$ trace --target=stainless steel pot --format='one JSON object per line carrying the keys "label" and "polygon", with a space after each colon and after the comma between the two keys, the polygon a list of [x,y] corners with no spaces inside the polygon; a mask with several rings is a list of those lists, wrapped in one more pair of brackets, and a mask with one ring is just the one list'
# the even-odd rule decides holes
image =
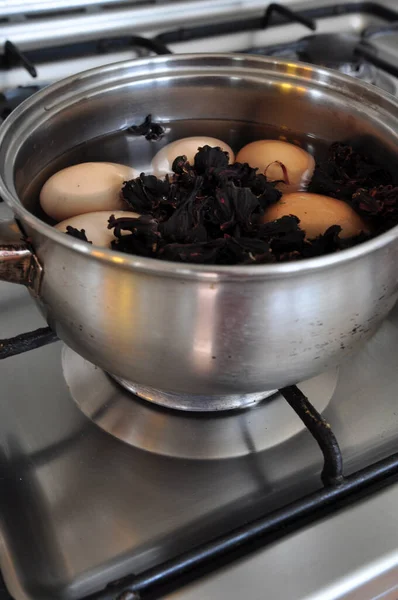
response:
{"label": "stainless steel pot", "polygon": [[[87,141],[122,130],[152,113],[158,122],[183,124],[183,135],[193,134],[189,119],[206,134],[213,134],[226,121],[230,144],[243,130],[270,124],[289,134],[289,130],[329,141],[354,139],[377,150],[380,160],[395,163],[398,137],[398,103],[393,97],[358,81],[324,69],[270,59],[231,55],[177,55],[110,65],[74,76],[39,92],[12,113],[0,130],[0,191],[30,242],[2,243],[0,278],[27,285],[50,325],[65,343],[90,361],[122,380],[147,398],[176,407],[198,410],[228,408],[254,402],[268,391],[304,380],[341,362],[354,347],[369,337],[396,302],[398,287],[398,228],[355,248],[334,255],[288,264],[256,266],[214,267],[175,264],[121,254],[91,246],[60,233],[30,212],[36,208],[37,195],[31,191],[49,174],[69,162],[88,159],[139,160],[129,136],[101,138],[96,145]],[[149,153],[159,149],[148,143]]]}

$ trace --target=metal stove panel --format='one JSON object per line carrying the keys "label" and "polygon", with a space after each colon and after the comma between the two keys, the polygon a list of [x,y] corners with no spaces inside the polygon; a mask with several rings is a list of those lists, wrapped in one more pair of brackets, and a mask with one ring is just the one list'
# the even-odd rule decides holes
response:
{"label": "metal stove panel", "polygon": [[[29,599],[79,598],[126,574],[142,570],[318,487],[321,457],[315,443],[306,431],[264,452],[224,460],[198,460],[161,456],[126,445],[99,429],[80,412],[69,395],[61,370],[61,343],[4,360],[0,365],[3,395],[0,408],[1,476],[7,493],[2,498],[2,548],[1,565],[5,579],[16,599],[23,598],[18,588],[22,588]],[[332,424],[342,448],[347,473],[390,453],[396,444],[398,429],[396,350],[398,346],[398,312],[397,308],[368,345],[342,367],[336,390],[325,415]],[[10,313],[0,312],[0,328],[6,335],[19,333],[21,329],[40,326],[42,322],[28,294],[23,290],[2,284],[1,289],[4,306],[13,306],[13,322],[10,326]],[[160,414],[157,427],[163,427]]]}
{"label": "metal stove panel", "polygon": [[164,596],[165,600],[200,600],[204,599],[235,600],[248,597],[252,600],[365,600],[396,600],[398,596],[398,552],[397,548],[398,526],[397,504],[398,498],[398,483],[396,485],[339,513],[271,545],[266,549],[235,563],[232,568],[226,568],[206,578],[169,595]]}

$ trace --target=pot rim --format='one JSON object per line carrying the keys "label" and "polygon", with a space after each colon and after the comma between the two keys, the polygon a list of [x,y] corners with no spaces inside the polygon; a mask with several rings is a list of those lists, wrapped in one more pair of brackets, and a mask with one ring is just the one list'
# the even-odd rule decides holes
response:
{"label": "pot rim", "polygon": [[[0,174],[0,194],[16,216],[45,237],[70,249],[115,266],[148,273],[148,274],[206,280],[261,279],[298,275],[344,264],[387,246],[398,237],[398,225],[383,234],[349,249],[328,255],[284,263],[251,265],[206,265],[187,263],[181,263],[131,255],[106,248],[91,245],[64,234],[34,215],[24,207],[18,197],[11,192]],[[153,65],[171,64],[175,61],[181,63],[201,59],[218,60],[229,60],[232,66],[234,62],[240,63],[246,60],[261,67],[267,65],[281,68],[273,74],[292,78],[295,70],[309,69],[318,76],[316,83],[324,84],[326,88],[331,85],[343,95],[350,95],[340,89],[345,86],[352,95],[360,94],[362,102],[364,91],[375,100],[382,98],[398,114],[398,100],[392,95],[372,85],[323,67],[319,68],[307,63],[290,61],[241,53],[192,53],[190,54],[177,54],[116,62],[84,71],[54,83],[35,93],[16,108],[0,127],[0,147],[9,130],[22,118],[27,111],[56,91],[91,77],[127,68],[137,68]],[[282,67],[288,67],[291,73],[283,72]]]}

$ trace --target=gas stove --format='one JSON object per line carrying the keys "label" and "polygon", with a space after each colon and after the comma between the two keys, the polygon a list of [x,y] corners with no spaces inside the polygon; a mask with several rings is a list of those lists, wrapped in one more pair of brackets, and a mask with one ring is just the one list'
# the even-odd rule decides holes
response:
{"label": "gas stove", "polygon": [[396,31],[397,6],[394,0],[346,3],[321,0],[305,3],[292,1],[281,4],[271,4],[266,8],[256,0],[249,0],[245,2],[218,0],[211,2],[203,1],[131,4],[127,2],[76,0],[71,5],[60,0],[52,5],[44,1],[39,3],[7,4],[0,14],[2,21],[0,35],[0,91],[4,92],[0,100],[0,113],[4,116],[20,101],[41,87],[53,81],[96,66],[153,54],[201,52],[248,52],[306,61],[331,67],[379,86],[391,93],[396,93],[398,72],[397,60],[398,46]]}
{"label": "gas stove", "polygon": [[[163,408],[132,395],[110,377],[60,343],[46,325],[27,292],[7,283],[0,283],[0,375],[3,389],[0,421],[1,459],[0,565],[8,592],[0,588],[0,599],[29,600],[57,599],[130,600],[160,598],[188,600],[217,599],[317,600],[397,598],[398,477],[398,375],[397,371],[398,311],[397,306],[372,339],[337,369],[283,390],[246,409],[197,414]],[[3,119],[23,100],[52,81],[94,66],[153,53],[184,52],[247,52],[310,62],[333,68],[394,93],[398,93],[398,8],[395,1],[363,2],[292,2],[266,6],[255,0],[152,2],[77,0],[6,3],[0,10],[0,114]],[[0,218],[12,217],[5,204],[1,204]]]}

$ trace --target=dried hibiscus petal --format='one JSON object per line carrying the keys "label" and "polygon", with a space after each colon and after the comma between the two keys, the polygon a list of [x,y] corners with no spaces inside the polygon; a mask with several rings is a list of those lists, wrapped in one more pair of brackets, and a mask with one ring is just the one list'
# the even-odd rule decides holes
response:
{"label": "dried hibiscus petal", "polygon": [[226,168],[229,161],[229,154],[218,147],[212,147],[205,145],[198,151],[194,158],[194,170],[199,175],[210,174],[215,169]]}
{"label": "dried hibiscus petal", "polygon": [[158,232],[158,222],[148,215],[142,216],[137,218],[127,217],[115,218],[113,214],[108,221],[108,229],[113,229],[114,236],[118,239],[112,242],[112,248],[119,251],[144,256],[156,256],[157,248],[160,236]]}
{"label": "dried hibiscus petal", "polygon": [[129,127],[127,131],[132,134],[138,136],[144,136],[147,140],[152,141],[157,141],[161,140],[165,133],[165,129],[159,124],[152,121],[152,116],[150,113],[140,125],[133,125]]}
{"label": "dried hibiscus petal", "polygon": [[132,210],[141,214],[152,213],[158,208],[159,204],[167,198],[170,190],[170,183],[167,177],[163,181],[152,175],[146,175],[142,173],[138,178],[125,182],[122,191],[123,197],[129,205]]}
{"label": "dried hibiscus petal", "polygon": [[66,234],[77,239],[87,242],[91,244],[93,243],[87,239],[86,234],[84,229],[79,230],[69,225],[69,226],[66,227]]}
{"label": "dried hibiscus petal", "polygon": [[[173,175],[161,180],[152,175],[144,175],[125,183],[122,193],[130,208],[143,216],[136,218],[110,218],[108,227],[114,230],[115,240],[111,247],[123,252],[178,262],[225,265],[282,262],[324,255],[348,248],[369,239],[370,235],[362,233],[354,238],[340,238],[341,228],[335,224],[316,239],[307,240],[296,215],[287,215],[273,222],[261,223],[261,216],[266,208],[280,199],[281,193],[267,177],[245,163],[228,164],[228,155],[219,148],[204,146],[195,156],[193,165],[188,162],[186,156],[177,156],[172,165]],[[345,144],[332,144],[326,160],[316,166],[310,191],[342,199],[370,222],[373,234],[381,232],[398,223],[398,188],[391,187],[391,174]]]}
{"label": "dried hibiscus petal", "polygon": [[384,168],[376,164],[369,158],[355,151],[348,145],[339,143],[335,143],[330,146],[327,159],[317,165],[311,182],[309,187],[309,191],[334,197],[346,200],[350,200],[355,192],[360,188],[371,188],[377,185],[387,185],[391,184],[392,180],[391,174]]}

